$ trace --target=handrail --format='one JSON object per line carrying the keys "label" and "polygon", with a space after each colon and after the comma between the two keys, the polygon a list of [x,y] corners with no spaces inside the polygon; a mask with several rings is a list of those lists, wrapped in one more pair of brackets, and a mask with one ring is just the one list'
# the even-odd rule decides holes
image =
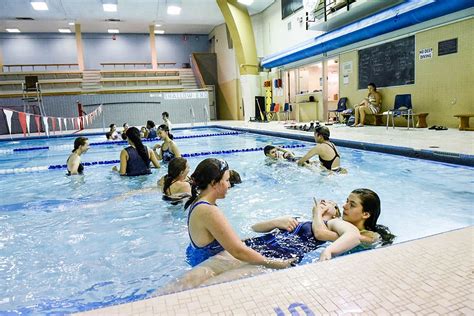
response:
{"label": "handrail", "polygon": [[47,70],[48,67],[56,67],[57,70],[59,70],[59,67],[65,67],[67,66],[70,70],[72,65],[73,66],[77,66],[78,68],[78,64],[74,63],[52,63],[50,64],[9,64],[3,65],[4,70],[5,68],[8,69],[6,72],[10,72],[10,68],[14,68],[19,67],[21,72],[22,70],[23,72],[23,67],[31,67],[34,72],[35,67],[44,67],[44,70]]}
{"label": "handrail", "polygon": [[[102,66],[100,67],[104,68],[107,66],[113,66],[113,67],[115,70],[116,66],[123,66],[123,69],[127,69],[124,67],[128,66],[133,65],[134,69],[135,69],[137,65],[150,66],[151,68],[152,64],[151,62],[104,62],[99,64]],[[157,62],[157,64],[158,66],[163,65],[163,66],[170,65],[176,65],[176,62]]]}
{"label": "handrail", "polygon": [[190,57],[191,66],[193,73],[197,79],[199,88],[205,88],[206,86],[205,82],[199,69],[199,68],[193,52]]}

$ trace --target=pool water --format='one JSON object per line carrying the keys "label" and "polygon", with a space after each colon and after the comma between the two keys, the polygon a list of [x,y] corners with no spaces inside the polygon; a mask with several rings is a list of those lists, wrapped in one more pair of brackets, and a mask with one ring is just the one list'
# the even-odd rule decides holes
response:
{"label": "pool water", "polygon": [[[130,178],[122,177],[111,171],[111,165],[86,166],[84,176],[67,177],[65,169],[15,174],[0,174],[0,278],[0,313],[71,313],[146,298],[157,289],[190,269],[185,260],[185,250],[189,242],[186,224],[186,214],[180,206],[171,206],[162,200],[156,185],[157,180],[166,173],[166,166],[153,171],[153,175]],[[472,225],[474,168],[465,167],[339,147],[343,166],[350,170],[347,175],[330,175],[284,162],[268,164],[262,151],[244,152],[188,158],[192,171],[203,158],[218,157],[226,159],[231,167],[240,173],[243,183],[232,188],[225,199],[217,202],[241,238],[253,236],[250,226],[258,221],[284,215],[298,215],[309,220],[314,197],[335,199],[341,206],[352,189],[364,187],[378,192],[382,202],[382,213],[378,223],[388,226],[396,236],[396,243]],[[0,150],[48,145],[51,149],[0,154],[0,170],[64,164],[72,148],[73,138],[58,138],[46,140],[27,140],[19,142],[0,142]],[[301,157],[313,144],[289,139],[245,133],[236,135],[181,139],[175,140],[182,153],[262,147],[267,144],[287,145],[304,144],[306,148],[298,148],[293,151]],[[85,162],[119,159],[120,145],[92,146],[81,158]],[[229,130],[211,128],[174,131],[175,136],[186,136],[228,132]],[[89,136],[91,142],[105,141],[105,136]],[[317,254],[309,254],[304,262],[317,261]]]}

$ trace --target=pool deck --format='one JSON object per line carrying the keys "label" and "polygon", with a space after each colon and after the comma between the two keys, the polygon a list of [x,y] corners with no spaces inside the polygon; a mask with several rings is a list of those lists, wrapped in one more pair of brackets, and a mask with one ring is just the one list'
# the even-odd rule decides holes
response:
{"label": "pool deck", "polygon": [[[374,250],[341,257],[329,261],[316,263],[249,278],[148,299],[131,303],[80,313],[82,315],[312,315],[339,315],[344,314],[385,315],[474,315],[474,254],[473,249],[474,225],[466,228]],[[340,125],[330,126],[331,138],[412,148],[418,150],[429,150],[457,154],[474,155],[474,132],[451,129],[444,131],[421,129],[391,128],[368,126],[361,128],[351,128]],[[286,129],[282,123],[254,123],[230,121],[218,121],[208,125],[231,126],[296,134],[312,135],[312,133]],[[178,124],[173,127],[190,127]]]}

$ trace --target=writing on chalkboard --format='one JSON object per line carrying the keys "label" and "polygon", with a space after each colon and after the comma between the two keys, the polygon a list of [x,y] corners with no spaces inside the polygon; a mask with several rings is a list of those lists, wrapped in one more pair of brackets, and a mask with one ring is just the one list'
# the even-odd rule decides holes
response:
{"label": "writing on chalkboard", "polygon": [[366,89],[368,84],[371,82],[375,83],[378,87],[382,87],[402,85],[413,84],[414,80],[415,48],[415,40],[413,35],[405,38],[365,49],[359,51],[359,80],[358,89]]}

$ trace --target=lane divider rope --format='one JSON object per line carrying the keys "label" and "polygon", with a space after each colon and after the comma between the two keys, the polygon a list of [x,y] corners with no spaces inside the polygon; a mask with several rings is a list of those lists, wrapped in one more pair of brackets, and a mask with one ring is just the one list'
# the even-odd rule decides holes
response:
{"label": "lane divider rope", "polygon": [[[10,174],[23,173],[38,172],[48,170],[67,169],[67,163],[62,165],[55,165],[35,167],[18,168],[8,169],[0,169],[0,174]],[[238,149],[224,150],[212,151],[200,152],[184,154],[181,156],[184,158],[214,155],[231,154],[243,152],[249,152],[262,151],[264,147],[258,147],[256,148],[250,148]],[[81,163],[85,166],[103,165],[114,164],[120,163],[120,160],[109,160],[105,161],[85,162]],[[298,144],[296,145],[290,145],[278,146],[284,148],[302,148],[307,146],[303,144]]]}
{"label": "lane divider rope", "polygon": [[[46,146],[28,147],[22,148],[6,149],[0,150],[0,154],[8,154],[16,152],[33,151],[38,150],[65,149],[69,149],[73,146],[69,145],[57,145],[55,146]],[[174,137],[175,140],[178,139],[201,138],[206,137],[223,136],[243,134],[243,132],[227,132],[223,133],[203,134],[198,135],[178,136]],[[129,143],[126,141],[107,141],[105,142],[96,142],[88,144],[91,146],[118,145],[125,145]],[[142,142],[149,142],[158,141],[161,139],[158,137],[150,139],[142,139]]]}

